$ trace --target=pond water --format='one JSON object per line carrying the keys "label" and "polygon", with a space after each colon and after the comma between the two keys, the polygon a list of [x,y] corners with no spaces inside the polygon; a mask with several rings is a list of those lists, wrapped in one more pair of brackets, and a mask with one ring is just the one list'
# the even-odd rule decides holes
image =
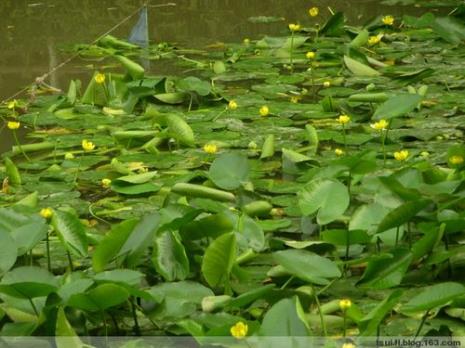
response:
{"label": "pond water", "polygon": [[[126,0],[52,0],[38,1],[16,0],[1,0],[0,5],[0,12],[2,19],[0,26],[0,100],[5,99],[63,60],[66,56],[60,49],[75,43],[88,43],[114,26],[142,5],[144,1]],[[388,14],[401,15],[407,13],[418,13],[419,9],[412,7],[395,7],[380,5],[380,0],[355,0],[351,1],[329,0],[312,1],[304,0],[269,0],[265,1],[253,0],[175,0],[175,6],[151,7],[149,11],[150,34],[152,40],[159,41],[176,42],[185,47],[198,47],[219,41],[238,41],[245,37],[259,38],[266,34],[270,35],[285,32],[287,22],[306,22],[308,15],[304,9],[314,5],[320,7],[322,18],[329,15],[328,6],[335,10],[344,11],[351,23],[363,22],[378,14]],[[87,77],[91,62],[76,60],[53,74],[50,79],[50,84],[65,89],[70,78]],[[284,17],[285,21],[266,24],[254,24],[247,19],[254,16],[271,16]],[[125,38],[137,19],[134,17],[121,26],[113,33]],[[151,5],[159,6],[170,1],[151,1]]]}
{"label": "pond water", "polygon": [[[19,0],[0,0],[0,14],[3,20],[0,26],[0,101],[5,100],[59,64],[67,58],[66,49],[77,43],[89,43],[118,24],[141,7],[146,2],[141,0],[49,0],[41,1]],[[380,4],[380,0],[354,0],[350,1],[330,0],[269,0],[265,1],[253,0],[152,0],[149,9],[149,33],[151,41],[176,43],[187,48],[197,48],[223,41],[228,42],[240,41],[247,36],[252,39],[270,35],[279,35],[287,32],[287,22],[308,22],[308,13],[302,10],[314,6],[319,6],[321,21],[330,16],[329,8],[344,12],[349,22],[355,24],[362,23],[377,15],[391,14],[397,16],[405,14],[417,15],[422,12],[439,10],[418,8],[413,6],[391,6]],[[94,69],[95,61],[76,59],[50,75],[47,82],[58,88],[66,89],[70,79],[80,79],[86,82]],[[116,36],[125,38],[137,21],[137,16],[133,16],[111,33]],[[13,143],[11,132],[4,132],[0,141],[0,152],[8,151]],[[270,23],[251,23],[249,17],[270,16],[283,17],[282,21]],[[154,67],[158,71],[163,71],[164,67]]]}

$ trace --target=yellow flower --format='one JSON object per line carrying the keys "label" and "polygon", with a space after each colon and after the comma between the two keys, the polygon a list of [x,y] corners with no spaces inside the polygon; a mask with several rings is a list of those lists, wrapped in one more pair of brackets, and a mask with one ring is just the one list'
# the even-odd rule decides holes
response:
{"label": "yellow flower", "polygon": [[356,347],[353,343],[349,342],[347,342],[343,344],[342,347],[343,348],[356,348]]}
{"label": "yellow flower", "polygon": [[204,152],[205,152],[209,154],[213,154],[217,153],[218,149],[218,148],[216,144],[205,144],[203,148]]}
{"label": "yellow flower", "polygon": [[250,44],[250,39],[248,38],[244,38],[243,40],[243,44],[247,46]]}
{"label": "yellow flower", "polygon": [[383,24],[391,26],[394,24],[394,17],[390,15],[386,15],[388,16],[384,16],[382,19]]}
{"label": "yellow flower", "polygon": [[426,158],[430,156],[430,153],[426,151],[422,151],[420,154],[421,157]]}
{"label": "yellow flower", "polygon": [[394,158],[398,161],[404,161],[408,158],[409,154],[408,150],[402,150],[394,153]]}
{"label": "yellow flower", "polygon": [[248,330],[248,325],[245,323],[241,321],[238,322],[230,328],[230,332],[232,336],[238,339],[242,339],[242,338],[246,337]]}
{"label": "yellow flower", "polygon": [[381,120],[372,124],[370,124],[370,127],[374,129],[379,131],[383,131],[386,130],[389,125],[389,122],[383,119],[381,119]]}
{"label": "yellow flower", "polygon": [[238,105],[236,101],[234,100],[230,100],[228,104],[228,108],[231,110],[233,110],[237,109]]}
{"label": "yellow flower", "polygon": [[14,121],[10,121],[7,123],[7,127],[11,130],[15,130],[19,128],[20,126],[20,122]]}
{"label": "yellow flower", "polygon": [[352,303],[350,299],[341,299],[339,302],[339,307],[342,311],[346,311],[348,309],[352,306]]}
{"label": "yellow flower", "polygon": [[375,36],[370,36],[368,40],[368,44],[371,46],[373,46],[379,43],[381,40],[383,36],[383,34],[379,34]]}
{"label": "yellow flower", "polygon": [[464,161],[464,160],[463,156],[458,155],[454,155],[449,158],[449,162],[453,165],[459,165],[463,163]]}
{"label": "yellow flower", "polygon": [[301,98],[300,96],[291,96],[290,101],[292,103],[297,104]]}
{"label": "yellow flower", "polygon": [[331,82],[329,81],[324,81],[323,83],[323,87],[327,88],[331,86]]}
{"label": "yellow flower", "polygon": [[70,160],[75,158],[75,157],[72,153],[68,152],[66,152],[64,157],[66,160]]}
{"label": "yellow flower", "polygon": [[350,122],[351,119],[350,118],[348,115],[342,114],[344,115],[340,115],[337,120],[340,124],[344,125]]}
{"label": "yellow flower", "polygon": [[314,59],[316,56],[315,52],[311,51],[310,51],[306,53],[306,58],[310,60]]}
{"label": "yellow flower", "polygon": [[265,105],[263,106],[259,109],[259,114],[262,116],[267,116],[269,114],[269,110],[268,106]]}
{"label": "yellow flower", "polygon": [[302,28],[301,27],[299,24],[294,24],[292,23],[288,25],[289,29],[293,32],[298,31]]}
{"label": "yellow flower", "polygon": [[51,218],[53,214],[53,210],[50,208],[43,208],[42,210],[41,208],[40,214],[43,218],[47,219]]}
{"label": "yellow flower", "polygon": [[319,11],[318,7],[313,7],[309,9],[308,12],[311,17],[315,17],[318,16],[319,12]]}
{"label": "yellow flower", "polygon": [[106,78],[104,74],[98,73],[97,73],[94,78],[96,83],[98,84],[102,84],[104,83]]}
{"label": "yellow flower", "polygon": [[336,148],[335,151],[334,151],[337,156],[341,156],[345,153],[344,152],[342,149]]}
{"label": "yellow flower", "polygon": [[91,151],[95,148],[95,144],[85,139],[83,140],[82,141],[82,148],[86,151]]}
{"label": "yellow flower", "polygon": [[112,180],[107,178],[105,178],[101,180],[101,184],[103,188],[109,188],[112,182]]}
{"label": "yellow flower", "polygon": [[18,103],[16,99],[13,100],[9,102],[8,101],[7,108],[11,110],[15,109],[18,105]]}

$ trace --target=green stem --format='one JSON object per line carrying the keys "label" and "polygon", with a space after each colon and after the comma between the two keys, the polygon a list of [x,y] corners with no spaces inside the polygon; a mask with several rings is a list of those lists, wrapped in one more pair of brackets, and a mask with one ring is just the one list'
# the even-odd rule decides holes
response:
{"label": "green stem", "polygon": [[51,265],[50,248],[49,233],[47,230],[46,241],[46,246],[47,260],[47,264],[48,270],[50,273],[52,269]]}
{"label": "green stem", "polygon": [[13,130],[12,132],[16,143],[20,151],[25,158],[28,162],[31,162],[30,158],[28,157],[24,151],[20,142],[17,136],[16,130]]}
{"label": "green stem", "polygon": [[133,297],[131,297],[130,301],[132,313],[134,324],[134,332],[136,336],[141,336],[141,334],[137,316],[136,307],[134,303],[135,302]]}
{"label": "green stem", "polygon": [[343,138],[344,146],[344,150],[347,150],[346,135],[346,131],[344,123],[342,126],[343,130]]}
{"label": "green stem", "polygon": [[290,60],[291,74],[293,71],[293,54],[294,38],[294,31],[291,31],[291,37],[290,54]]}
{"label": "green stem", "polygon": [[422,318],[422,319],[418,328],[415,334],[414,338],[417,338],[421,331],[426,321],[427,317],[429,313],[429,309]]}
{"label": "green stem", "polygon": [[292,276],[281,286],[280,290],[284,290],[294,278],[294,276]]}
{"label": "green stem", "polygon": [[345,339],[346,335],[346,325],[347,319],[346,310],[344,310],[343,313],[343,336]]}
{"label": "green stem", "polygon": [[321,325],[323,332],[323,334],[326,338],[327,334],[326,325],[324,319],[323,313],[321,309],[321,306],[319,301],[318,296],[313,286],[311,286],[315,301],[316,305],[317,305],[318,311],[320,318]]}
{"label": "green stem", "polygon": [[382,143],[383,159],[383,169],[386,165],[386,159],[385,142],[387,134],[387,131],[382,131]]}
{"label": "green stem", "polygon": [[39,313],[32,299],[33,298],[28,298],[29,302],[30,302],[31,306],[32,307],[34,312],[37,317],[39,317]]}

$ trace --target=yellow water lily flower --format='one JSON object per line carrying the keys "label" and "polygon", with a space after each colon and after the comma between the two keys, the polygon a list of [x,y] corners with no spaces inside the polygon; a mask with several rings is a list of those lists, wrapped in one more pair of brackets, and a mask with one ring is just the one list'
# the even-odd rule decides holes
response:
{"label": "yellow water lily flower", "polygon": [[109,188],[111,186],[112,180],[107,178],[105,178],[101,180],[101,186],[104,188]]}
{"label": "yellow water lily flower", "polygon": [[323,87],[327,88],[331,86],[331,82],[329,81],[324,81],[323,83]]}
{"label": "yellow water lily flower", "polygon": [[245,323],[241,321],[238,322],[230,328],[230,332],[232,336],[238,339],[241,339],[247,336],[248,329],[248,325]]}
{"label": "yellow water lily flower", "polygon": [[262,116],[267,116],[269,114],[269,110],[268,106],[265,105],[263,106],[259,109],[259,114]]}
{"label": "yellow water lily flower", "polygon": [[104,74],[100,73],[97,73],[94,78],[96,83],[98,84],[102,84],[105,83],[106,78]]}
{"label": "yellow water lily flower", "polygon": [[449,158],[449,162],[453,165],[459,165],[463,163],[464,161],[464,160],[463,156],[458,155],[454,155]]}
{"label": "yellow water lily flower", "polygon": [[82,147],[84,150],[85,151],[91,151],[95,148],[95,144],[92,142],[85,139],[83,140],[82,141]]}
{"label": "yellow water lily flower", "polygon": [[290,101],[292,103],[297,104],[301,98],[300,96],[291,96]]}
{"label": "yellow water lily flower", "polygon": [[381,40],[383,36],[383,34],[379,34],[375,36],[370,36],[368,40],[368,44],[371,46],[373,46],[379,43]]}
{"label": "yellow water lily flower", "polygon": [[308,10],[309,16],[314,17],[318,16],[319,12],[319,8],[317,7],[313,7]]}
{"label": "yellow water lily flower", "polygon": [[316,57],[316,53],[312,51],[310,51],[306,53],[306,58],[310,60],[314,59]]}
{"label": "yellow water lily flower", "polygon": [[384,119],[382,119],[372,124],[370,124],[370,127],[374,129],[379,131],[383,131],[387,129],[389,125],[389,122]]}
{"label": "yellow water lily flower", "polygon": [[205,144],[203,148],[204,152],[208,153],[209,154],[214,154],[218,152],[218,148],[216,144],[211,144],[211,143],[209,144]]}
{"label": "yellow water lily flower", "polygon": [[299,31],[301,28],[300,24],[296,24],[292,23],[288,25],[289,28],[292,32]]}
{"label": "yellow water lily flower", "polygon": [[50,208],[43,208],[42,210],[41,208],[40,214],[43,218],[47,219],[51,218],[53,214],[53,210]]}
{"label": "yellow water lily flower", "polygon": [[338,148],[336,148],[335,151],[334,151],[337,156],[341,156],[345,153],[344,152],[342,149]]}
{"label": "yellow water lily flower", "polygon": [[233,110],[237,109],[238,105],[236,101],[234,100],[230,100],[228,104],[228,109]]}
{"label": "yellow water lily flower", "polygon": [[346,311],[348,309],[352,306],[352,303],[350,299],[341,299],[339,302],[339,307],[342,311]]}
{"label": "yellow water lily flower", "polygon": [[349,342],[345,342],[342,346],[341,348],[356,348],[356,347],[353,343]]}
{"label": "yellow water lily flower", "polygon": [[342,114],[344,115],[340,115],[337,120],[340,124],[344,125],[350,122],[351,119],[350,118],[348,115]]}
{"label": "yellow water lily flower", "polygon": [[11,130],[15,130],[19,128],[20,126],[20,122],[14,121],[10,121],[7,123],[7,127]]}
{"label": "yellow water lily flower", "polygon": [[394,23],[394,17],[390,15],[389,15],[382,17],[382,23],[386,25],[392,26]]}
{"label": "yellow water lily flower", "polygon": [[402,150],[394,153],[394,158],[398,161],[404,161],[408,158],[409,154],[408,150]]}
{"label": "yellow water lily flower", "polygon": [[18,101],[15,99],[13,100],[9,102],[8,102],[7,107],[10,111],[11,110],[15,109],[18,105]]}

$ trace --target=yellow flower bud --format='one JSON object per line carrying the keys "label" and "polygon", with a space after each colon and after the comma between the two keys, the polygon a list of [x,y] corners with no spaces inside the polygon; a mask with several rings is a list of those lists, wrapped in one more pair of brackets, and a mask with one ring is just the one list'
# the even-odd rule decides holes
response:
{"label": "yellow flower bud", "polygon": [[350,118],[348,115],[342,114],[344,115],[340,115],[337,120],[340,124],[344,125],[350,122],[351,119]]}
{"label": "yellow flower bud", "polygon": [[323,87],[327,88],[331,86],[331,82],[329,81],[324,81],[323,83]]}
{"label": "yellow flower bud", "polygon": [[268,106],[265,105],[263,106],[259,109],[259,114],[262,116],[267,116],[269,114],[269,110]]}
{"label": "yellow flower bud", "polygon": [[394,17],[390,15],[389,15],[382,17],[382,23],[386,25],[391,26],[394,24]]}
{"label": "yellow flower bud", "polygon": [[8,101],[7,107],[9,110],[13,110],[14,109],[18,106],[18,103],[16,99],[13,100],[9,102]]}
{"label": "yellow flower bud", "polygon": [[379,34],[375,36],[370,36],[368,40],[368,44],[371,46],[373,46],[379,43],[381,40],[383,36],[383,34]]}
{"label": "yellow flower bud", "polygon": [[398,161],[404,161],[408,158],[409,154],[408,150],[402,150],[394,153],[394,158]]}
{"label": "yellow flower bud", "polygon": [[312,51],[310,51],[306,53],[306,58],[310,60],[314,59],[316,57],[316,53]]}
{"label": "yellow flower bud", "polygon": [[205,144],[203,148],[204,152],[208,153],[209,154],[213,154],[217,153],[218,149],[216,144]]}
{"label": "yellow flower bud", "polygon": [[98,84],[102,84],[105,83],[105,79],[106,79],[105,75],[100,73],[97,73],[94,78],[96,83]]}
{"label": "yellow flower bud", "polygon": [[10,121],[7,123],[7,127],[11,130],[15,130],[19,128],[20,126],[20,122],[14,121]]}
{"label": "yellow flower bud", "polygon": [[247,324],[242,322],[243,321],[240,321],[238,322],[230,328],[230,332],[232,336],[238,339],[241,339],[247,336],[248,329],[248,325]]}
{"label": "yellow flower bud", "polygon": [[350,299],[343,299],[339,301],[339,306],[342,311],[346,311],[348,309],[352,306],[352,303]]}
{"label": "yellow flower bud", "polygon": [[43,218],[47,219],[51,218],[53,214],[53,210],[50,208],[43,208],[42,210],[41,208],[40,214]]}
{"label": "yellow flower bud", "polygon": [[289,29],[293,32],[298,31],[302,28],[301,27],[299,24],[296,24],[292,23],[288,25]]}
{"label": "yellow flower bud", "polygon": [[101,180],[101,186],[104,188],[109,188],[111,186],[112,180],[107,178],[105,178]]}
{"label": "yellow flower bud", "polygon": [[91,151],[95,148],[95,144],[90,141],[89,141],[85,139],[83,140],[82,141],[82,147],[84,150],[85,151]]}
{"label": "yellow flower bud", "polygon": [[387,129],[389,125],[389,122],[384,119],[381,119],[381,120],[372,124],[370,124],[370,127],[374,129],[379,131],[383,131]]}
{"label": "yellow flower bud", "polygon": [[234,100],[230,100],[228,104],[228,109],[233,110],[237,109],[238,105],[236,101]]}
{"label": "yellow flower bud", "polygon": [[337,156],[341,156],[345,153],[344,152],[342,149],[336,148],[335,151],[334,151]]}
{"label": "yellow flower bud", "polygon": [[319,12],[319,11],[318,7],[313,7],[308,10],[309,16],[314,17],[318,16]]}

